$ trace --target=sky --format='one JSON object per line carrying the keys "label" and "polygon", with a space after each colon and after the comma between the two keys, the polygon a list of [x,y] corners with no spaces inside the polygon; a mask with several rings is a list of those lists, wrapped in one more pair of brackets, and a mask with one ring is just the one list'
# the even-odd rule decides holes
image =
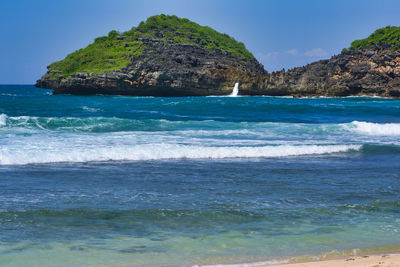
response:
{"label": "sky", "polygon": [[63,59],[68,54],[93,42],[94,38],[108,34],[110,30],[126,31],[152,15],[163,14],[175,15],[187,18],[202,25],[207,25],[222,33],[226,33],[245,44],[247,48],[264,66],[268,72],[301,66],[317,60],[324,59],[340,53],[343,48],[348,47],[353,40],[365,38],[375,30],[388,25],[400,26],[400,0],[240,0],[68,0],[0,0],[0,84],[34,84],[46,71],[46,66],[55,61]]}

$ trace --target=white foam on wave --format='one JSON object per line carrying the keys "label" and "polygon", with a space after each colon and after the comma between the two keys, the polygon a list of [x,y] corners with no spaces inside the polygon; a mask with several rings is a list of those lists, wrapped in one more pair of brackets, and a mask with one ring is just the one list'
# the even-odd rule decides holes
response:
{"label": "white foam on wave", "polygon": [[354,121],[348,125],[348,129],[352,131],[354,131],[358,133],[372,135],[400,135],[400,124],[398,123],[374,123],[358,121]]}
{"label": "white foam on wave", "polygon": [[82,109],[89,112],[96,112],[100,110],[99,108],[95,108],[86,106],[82,106]]}
{"label": "white foam on wave", "polygon": [[3,93],[2,93],[0,95],[3,96],[20,96],[17,94]]}
{"label": "white foam on wave", "polygon": [[[277,140],[285,136],[284,140],[288,140],[288,138],[308,135],[313,136],[307,139],[314,139],[318,136],[336,136],[340,133],[342,141],[346,139],[348,143],[353,143],[363,138],[362,142],[377,141],[375,140],[368,140],[373,136],[385,136],[389,138],[400,136],[400,123],[377,123],[358,121],[354,121],[350,123],[332,124],[318,124],[296,123],[274,122],[223,122],[211,120],[197,121],[169,121],[164,119],[154,120],[143,120],[143,121],[110,117],[89,117],[85,118],[67,117],[45,117],[23,116],[10,117],[6,114],[0,114],[0,127],[9,131],[14,130],[59,131],[82,132],[128,132],[147,131],[152,127],[157,132],[168,131],[169,134],[173,133],[183,136],[188,136],[197,137],[206,136],[233,137],[235,139],[240,137],[248,139],[253,138],[257,139],[262,138]],[[329,143],[338,143],[333,139],[329,139]]]}
{"label": "white foam on wave", "polygon": [[5,114],[0,114],[0,127],[2,126],[6,126],[7,122],[7,115]]}
{"label": "white foam on wave", "polygon": [[344,98],[376,98],[380,99],[378,98],[383,99],[392,99],[392,97],[388,97],[380,96],[374,94],[372,95],[363,95],[355,96],[351,96],[341,97]]}
{"label": "white foam on wave", "polygon": [[103,161],[127,161],[150,160],[175,159],[212,159],[235,158],[279,157],[309,155],[328,154],[333,153],[346,152],[352,150],[358,150],[363,146],[359,145],[282,145],[272,146],[236,147],[226,146],[221,147],[215,146],[202,146],[171,144],[144,144],[140,145],[128,145],[96,147],[83,147],[75,146],[55,147],[49,146],[20,149],[0,148],[0,164],[5,165],[13,165],[37,163],[78,162]]}

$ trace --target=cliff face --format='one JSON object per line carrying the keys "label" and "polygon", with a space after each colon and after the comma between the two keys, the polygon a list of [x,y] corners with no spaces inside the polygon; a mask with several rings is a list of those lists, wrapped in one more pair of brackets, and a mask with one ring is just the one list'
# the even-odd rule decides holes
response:
{"label": "cliff face", "polygon": [[378,29],[366,38],[353,41],[348,49],[344,49],[342,53],[333,57],[328,60],[323,60],[315,62],[303,67],[295,68],[286,72],[282,71],[266,75],[260,80],[260,85],[258,90],[250,90],[248,94],[282,95],[305,96],[339,96],[362,95],[372,95],[394,97],[400,97],[400,27],[390,26]]}
{"label": "cliff face", "polygon": [[281,96],[285,95],[300,96],[331,96],[372,95],[392,97],[400,97],[400,50],[393,51],[392,49],[377,48],[372,50],[347,50],[338,55],[334,56],[328,60],[323,60],[315,62],[303,67],[295,68],[286,72],[282,71],[264,75],[260,82],[259,89],[253,90],[241,90],[241,93],[253,95],[272,95]]}
{"label": "cliff face", "polygon": [[[255,81],[257,77],[266,73],[262,65],[245,49],[244,45],[226,35],[220,34],[209,28],[200,26],[185,19],[180,19],[174,16],[166,16],[162,15],[150,18],[146,23],[141,23],[138,28],[122,34],[110,33],[108,37],[101,37],[82,51],[75,52],[62,61],[54,63],[48,67],[49,71],[36,83],[37,87],[54,89],[54,93],[85,94],[112,94],[146,96],[192,96],[225,95],[231,92],[235,82],[240,82],[241,88],[249,90],[256,89],[259,84]],[[96,58],[104,51],[108,51],[113,46],[117,52],[113,51],[109,52],[111,60],[107,57],[103,63]],[[126,61],[118,62],[121,58]]]}

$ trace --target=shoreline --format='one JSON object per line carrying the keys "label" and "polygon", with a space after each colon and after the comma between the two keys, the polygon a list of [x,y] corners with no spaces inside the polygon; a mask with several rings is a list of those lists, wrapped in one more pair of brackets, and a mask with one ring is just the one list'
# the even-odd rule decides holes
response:
{"label": "shoreline", "polygon": [[279,260],[274,260],[259,262],[248,263],[228,264],[202,265],[195,265],[191,267],[335,267],[339,266],[344,267],[362,267],[366,266],[371,267],[400,267],[400,252],[398,253],[368,254],[369,255],[350,256],[331,259],[322,259],[310,260],[310,259],[303,261],[295,259]]}
{"label": "shoreline", "polygon": [[362,267],[366,266],[377,267],[400,267],[400,254],[380,254],[378,255],[373,255],[353,256],[339,259],[335,259],[316,261],[299,262],[295,263],[273,264],[259,265],[259,267],[265,267],[269,266],[280,267],[334,267],[338,266],[347,267]]}
{"label": "shoreline", "polygon": [[366,266],[371,267],[400,267],[400,244],[399,244],[380,247],[360,248],[341,250],[334,250],[327,252],[316,254],[307,254],[295,256],[279,257],[257,261],[249,262],[226,263],[212,264],[200,264],[192,266],[194,267],[272,267],[338,267],[362,267]]}
{"label": "shoreline", "polygon": [[223,95],[213,95],[191,96],[153,96],[149,95],[145,96],[134,95],[124,94],[104,94],[100,93],[92,94],[73,94],[69,93],[61,94],[54,93],[55,89],[39,88],[35,87],[35,84],[0,84],[0,86],[32,86],[39,90],[48,91],[53,91],[51,92],[47,92],[51,95],[81,96],[95,96],[118,97],[146,98],[178,98],[195,97],[193,98],[208,97],[212,98],[215,97],[228,97],[232,98],[239,97],[261,97],[280,98],[303,99],[318,99],[323,98],[331,99],[360,98],[373,98],[382,99],[399,100],[400,97],[394,96],[383,96],[376,94],[360,94],[339,96],[327,95],[274,95],[252,94],[251,95],[245,94],[240,94],[240,88],[237,96]]}

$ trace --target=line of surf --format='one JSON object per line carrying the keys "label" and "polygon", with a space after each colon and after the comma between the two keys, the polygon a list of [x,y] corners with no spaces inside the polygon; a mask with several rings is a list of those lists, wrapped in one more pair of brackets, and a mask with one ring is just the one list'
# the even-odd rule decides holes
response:
{"label": "line of surf", "polygon": [[281,122],[237,122],[206,120],[195,120],[173,121],[162,119],[152,119],[140,120],[110,117],[86,117],[82,118],[72,117],[50,117],[18,116],[12,117],[5,114],[0,114],[0,129],[21,128],[58,131],[91,132],[107,132],[130,131],[161,131],[201,129],[202,130],[247,130],[252,129],[261,130],[265,129],[272,130],[282,128],[287,132],[307,132],[315,134],[322,133],[349,132],[366,135],[375,135],[400,136],[400,123],[379,123],[360,121],[355,121],[347,123],[333,124],[326,123],[322,124],[293,123]]}
{"label": "line of surf", "polygon": [[76,162],[107,161],[129,161],[152,160],[175,159],[213,159],[236,158],[278,157],[327,154],[361,150],[362,145],[296,145],[258,146],[249,147],[229,146],[218,147],[216,146],[202,146],[171,144],[144,144],[142,145],[124,145],[109,147],[92,148],[84,147],[62,147],[49,149],[45,147],[38,149],[13,150],[5,149],[0,150],[0,164],[5,165],[12,165],[37,163]]}

